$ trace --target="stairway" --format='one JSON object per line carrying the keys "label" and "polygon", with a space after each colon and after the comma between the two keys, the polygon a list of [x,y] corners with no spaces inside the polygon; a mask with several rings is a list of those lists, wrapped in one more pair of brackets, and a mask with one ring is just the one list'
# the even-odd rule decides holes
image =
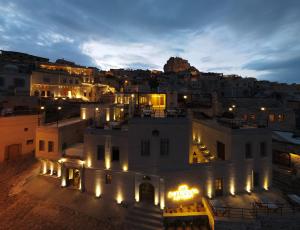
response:
{"label": "stairway", "polygon": [[159,208],[159,207],[152,205],[140,203],[136,203],[135,205],[130,208],[128,213],[125,219],[125,229],[128,230],[160,230],[164,229],[163,222],[162,212]]}
{"label": "stairway", "polygon": [[299,194],[300,192],[300,179],[298,178],[294,178],[292,175],[292,174],[282,170],[273,170],[273,183],[272,181],[273,186],[278,188],[283,192],[287,194],[290,193]]}

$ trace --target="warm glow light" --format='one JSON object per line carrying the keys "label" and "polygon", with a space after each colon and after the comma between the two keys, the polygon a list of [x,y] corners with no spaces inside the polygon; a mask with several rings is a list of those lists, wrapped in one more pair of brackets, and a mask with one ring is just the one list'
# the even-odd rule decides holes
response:
{"label": "warm glow light", "polygon": [[268,187],[268,179],[266,176],[264,179],[264,185],[263,186],[265,190],[266,190],[270,189]]}
{"label": "warm glow light", "polygon": [[43,174],[46,174],[47,172],[47,162],[45,161],[42,162],[43,166]]}
{"label": "warm glow light", "polygon": [[164,195],[161,195],[160,204],[160,208],[163,210],[165,208],[165,204]]}
{"label": "warm glow light", "polygon": [[67,161],[66,160],[65,158],[60,158],[62,159],[58,160],[59,163],[63,163]]}
{"label": "warm glow light", "polygon": [[87,167],[91,167],[91,163],[92,165],[91,160],[89,157],[87,160]]}
{"label": "warm glow light", "polygon": [[100,110],[98,109],[100,108],[95,108],[96,111]]}
{"label": "warm glow light", "polygon": [[64,176],[62,179],[61,186],[64,187],[66,186],[66,178]]}
{"label": "warm glow light", "polygon": [[131,96],[133,99],[135,95],[133,94],[131,94]]}
{"label": "warm glow light", "polygon": [[41,106],[40,109],[43,110],[46,108],[43,106]]}
{"label": "warm glow light", "polygon": [[207,189],[207,195],[211,200],[212,196],[212,188],[211,184],[208,184]]}
{"label": "warm glow light", "polygon": [[230,106],[228,110],[230,111],[233,111],[233,108],[231,107]]}
{"label": "warm glow light", "polygon": [[110,164],[110,160],[108,158],[108,161],[107,159],[105,163],[106,169],[110,169],[111,165]]}
{"label": "warm glow light", "polygon": [[187,95],[184,95],[183,98],[186,99],[187,99]]}
{"label": "warm glow light", "polygon": [[117,195],[117,199],[116,199],[118,204],[122,204],[121,203],[123,200],[122,195],[120,193]]}
{"label": "warm glow light", "polygon": [[95,195],[96,197],[100,197],[101,195],[101,189],[100,184],[98,184],[95,189]]}
{"label": "warm glow light", "polygon": [[82,108],[81,111],[81,117],[84,121],[86,118],[86,108]]}
{"label": "warm glow light", "polygon": [[121,108],[121,112],[125,111],[123,110],[125,109]]}
{"label": "warm glow light", "polygon": [[168,197],[169,199],[173,199],[175,201],[185,200],[192,199],[194,196],[195,195],[199,193],[199,190],[196,188],[191,188],[189,189],[188,185],[180,185],[178,188],[178,190],[168,192]]}
{"label": "warm glow light", "polygon": [[123,166],[123,171],[127,172],[128,170],[128,166],[126,165]]}
{"label": "warm glow light", "polygon": [[53,175],[54,167],[54,166],[53,162],[50,162],[50,175]]}
{"label": "warm glow light", "polygon": [[57,177],[61,177],[61,166],[62,165],[58,164],[57,169]]}
{"label": "warm glow light", "polygon": [[107,122],[110,121],[110,112],[109,108],[107,108],[106,113],[106,120]]}
{"label": "warm glow light", "polygon": [[262,110],[260,111],[265,111],[267,109],[264,107],[259,108]]}
{"label": "warm glow light", "polygon": [[138,202],[139,202],[139,190],[138,186],[135,190],[135,201]]}
{"label": "warm glow light", "polygon": [[234,182],[232,181],[230,185],[230,194],[234,196],[235,195],[235,191]]}
{"label": "warm glow light", "polygon": [[251,181],[249,178],[247,181],[246,187],[246,191],[249,193],[251,193]]}
{"label": "warm glow light", "polygon": [[235,105],[230,106],[233,108],[234,108],[237,106]]}
{"label": "warm glow light", "polygon": [[63,108],[60,106],[56,109],[61,110]]}
{"label": "warm glow light", "polygon": [[155,194],[154,204],[157,205],[159,204],[159,195],[157,191]]}

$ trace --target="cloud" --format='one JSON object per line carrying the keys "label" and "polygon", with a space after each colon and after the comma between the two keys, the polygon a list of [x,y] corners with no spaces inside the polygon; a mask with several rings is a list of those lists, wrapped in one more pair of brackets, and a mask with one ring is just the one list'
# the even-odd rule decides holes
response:
{"label": "cloud", "polygon": [[[112,0],[108,1],[86,0],[54,0],[50,1],[30,0],[12,0],[8,3],[0,2],[0,45],[5,48],[47,57],[54,59],[63,57],[84,65],[96,65],[105,69],[110,68],[149,68],[162,69],[163,65],[170,56],[181,56],[189,60],[191,64],[204,71],[216,71],[239,74],[246,76],[253,76],[264,79],[284,80],[276,72],[284,70],[274,65],[268,69],[254,68],[253,63],[264,65],[268,61],[290,60],[299,54],[300,46],[298,39],[300,35],[300,1],[296,0],[275,1],[271,0],[246,0],[242,1],[230,0],[187,0],[183,1],[163,0]],[[285,74],[291,76],[288,81],[299,81],[296,77],[298,69],[290,66],[284,69]]]}

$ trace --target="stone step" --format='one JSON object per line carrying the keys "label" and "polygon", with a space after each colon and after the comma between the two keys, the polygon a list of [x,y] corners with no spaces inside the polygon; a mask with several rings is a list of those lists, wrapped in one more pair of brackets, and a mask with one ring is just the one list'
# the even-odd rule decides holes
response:
{"label": "stone step", "polygon": [[163,225],[161,226],[157,226],[149,225],[145,223],[133,222],[126,220],[125,221],[126,230],[162,230],[164,229]]}
{"label": "stone step", "polygon": [[148,213],[153,213],[157,214],[162,215],[162,211],[159,207],[152,205],[151,205],[136,204],[132,207],[136,210],[137,210]]}
{"label": "stone step", "polygon": [[162,217],[162,214],[154,213],[148,214],[150,213],[141,212],[141,210],[140,210],[133,209],[129,211],[129,214],[132,216],[138,216],[142,217],[146,218],[144,217],[149,217],[150,214],[151,216],[152,219],[157,219],[155,220],[161,221]]}
{"label": "stone step", "polygon": [[151,217],[143,217],[143,218],[139,216],[140,217],[136,216],[131,216],[133,217],[127,217],[126,220],[127,221],[131,223],[140,223],[146,225],[153,226],[159,228],[163,227],[163,221],[161,220],[152,219]]}

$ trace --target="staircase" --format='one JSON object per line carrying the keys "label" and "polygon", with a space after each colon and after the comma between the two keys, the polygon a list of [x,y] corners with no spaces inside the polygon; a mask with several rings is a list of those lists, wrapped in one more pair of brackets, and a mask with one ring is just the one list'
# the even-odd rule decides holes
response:
{"label": "staircase", "polygon": [[152,205],[140,203],[136,203],[130,209],[125,219],[125,229],[128,230],[162,230],[164,229],[162,212],[159,208],[159,207]]}
{"label": "staircase", "polygon": [[273,186],[278,188],[283,192],[287,194],[290,193],[299,194],[300,192],[300,179],[298,178],[294,178],[291,173],[288,172],[283,170],[273,170]]}

